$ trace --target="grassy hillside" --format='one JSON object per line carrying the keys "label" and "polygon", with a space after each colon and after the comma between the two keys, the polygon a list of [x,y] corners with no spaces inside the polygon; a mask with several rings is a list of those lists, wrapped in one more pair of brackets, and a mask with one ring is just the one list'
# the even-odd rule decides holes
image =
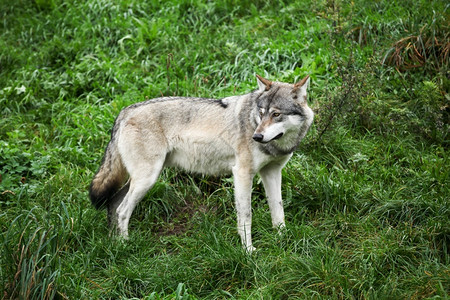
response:
{"label": "grassy hillside", "polygon": [[[226,0],[120,1],[4,0],[0,2],[0,272],[1,297],[5,299],[94,299],[253,298],[300,299],[447,299],[450,290],[449,115],[449,6],[447,1],[410,0],[400,1],[244,1]],[[260,179],[255,179],[253,196],[254,242],[258,251],[250,256],[241,249],[236,230],[232,183],[229,178],[198,177],[167,170],[135,211],[130,224],[130,240],[125,242],[109,237],[105,212],[94,210],[87,196],[88,185],[99,165],[115,116],[127,105],[163,95],[221,97],[245,93],[256,88],[255,73],[277,81],[295,82],[309,73],[312,77],[309,101],[317,115],[313,127],[283,172],[283,191],[287,223],[286,233],[279,237],[271,227],[269,213]]]}

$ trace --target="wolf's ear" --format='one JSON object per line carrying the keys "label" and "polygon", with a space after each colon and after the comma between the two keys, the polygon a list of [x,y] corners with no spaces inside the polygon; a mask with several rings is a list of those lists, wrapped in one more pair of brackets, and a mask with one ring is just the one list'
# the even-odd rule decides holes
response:
{"label": "wolf's ear", "polygon": [[264,78],[258,75],[256,75],[257,79],[257,81],[259,88],[260,91],[269,90],[272,85],[272,83],[271,81]]}
{"label": "wolf's ear", "polygon": [[296,94],[299,97],[300,101],[306,101],[307,89],[309,85],[310,79],[309,75],[308,75],[300,81],[294,84],[294,86],[292,92]]}

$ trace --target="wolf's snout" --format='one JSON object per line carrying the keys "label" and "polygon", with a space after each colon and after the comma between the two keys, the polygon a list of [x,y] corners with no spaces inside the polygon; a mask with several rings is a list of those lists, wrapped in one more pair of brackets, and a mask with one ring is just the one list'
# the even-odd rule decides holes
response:
{"label": "wolf's snout", "polygon": [[259,133],[255,133],[253,136],[253,139],[258,142],[262,142],[262,141],[264,137],[263,135]]}

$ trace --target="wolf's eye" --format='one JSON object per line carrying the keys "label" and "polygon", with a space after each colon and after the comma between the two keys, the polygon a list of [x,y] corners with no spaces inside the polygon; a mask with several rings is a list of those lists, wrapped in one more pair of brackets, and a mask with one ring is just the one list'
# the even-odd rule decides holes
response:
{"label": "wolf's eye", "polygon": [[278,117],[282,114],[276,112],[274,114],[273,112],[273,117]]}

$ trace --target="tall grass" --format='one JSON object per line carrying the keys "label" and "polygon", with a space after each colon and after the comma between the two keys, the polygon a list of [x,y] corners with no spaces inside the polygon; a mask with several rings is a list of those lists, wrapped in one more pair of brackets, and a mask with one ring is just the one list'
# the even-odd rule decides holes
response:
{"label": "tall grass", "polygon": [[[0,2],[0,283],[2,299],[182,299],[218,298],[411,299],[447,299],[449,291],[449,238],[450,234],[448,134],[449,129],[448,62],[448,4],[444,1],[236,1],[226,0],[207,2],[193,0],[153,1],[102,1],[21,0]],[[161,95],[220,97],[244,93],[255,89],[255,73],[274,80],[294,82],[309,73],[312,79],[309,100],[316,113],[315,124],[283,172],[283,191],[288,229],[278,236],[271,227],[268,206],[259,179],[255,179],[253,195],[254,241],[258,251],[250,256],[241,248],[236,234],[232,182],[229,178],[197,177],[167,169],[136,210],[130,222],[130,239],[127,243],[109,236],[105,214],[92,209],[86,191],[107,143],[114,118],[124,106]]]}

